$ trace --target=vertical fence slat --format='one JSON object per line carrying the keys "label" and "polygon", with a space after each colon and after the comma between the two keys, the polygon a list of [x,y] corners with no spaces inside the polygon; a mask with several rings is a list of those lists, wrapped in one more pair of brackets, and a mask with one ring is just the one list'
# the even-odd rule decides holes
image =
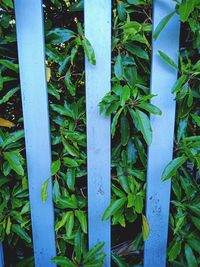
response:
{"label": "vertical fence slat", "polygon": [[[175,117],[175,106],[174,95],[171,94],[171,90],[172,86],[177,79],[177,71],[173,69],[164,62],[159,55],[158,51],[161,50],[174,60],[178,64],[179,35],[180,27],[179,19],[177,15],[174,15],[163,30],[157,40],[153,42],[152,60],[151,81],[151,93],[159,95],[153,98],[152,103],[158,106],[163,112],[162,116],[151,116],[151,121],[153,133],[153,142],[149,148],[148,157],[147,184],[147,216],[150,227],[150,235],[145,243],[144,258],[144,266],[148,267],[152,266],[157,267],[162,267],[166,265],[166,251],[168,231],[169,210],[170,196],[170,189],[171,185],[170,181],[165,182],[161,182],[161,177],[163,169],[172,158],[173,150],[174,125]],[[174,10],[175,4],[170,0],[153,0],[153,26],[154,30],[162,18]]]}
{"label": "vertical fence slat", "polygon": [[2,244],[0,244],[0,267],[3,267],[4,265],[4,261],[3,248]]}
{"label": "vertical fence slat", "polygon": [[[35,262],[35,266],[39,267],[48,266],[56,266],[51,262],[51,258],[56,255],[54,225],[54,218],[52,198],[52,187],[50,167],[51,163],[50,133],[49,128],[48,102],[46,81],[45,64],[45,51],[43,25],[43,9],[41,0],[31,0],[27,1],[21,0],[15,0],[15,7],[17,34],[18,52],[20,71],[20,77],[23,112],[25,136],[29,187],[31,210],[32,227],[34,251]],[[43,184],[49,177],[49,182],[47,191],[48,195],[47,201],[44,204],[41,199],[41,189]]]}
{"label": "vertical fence slat", "polygon": [[99,114],[99,109],[98,105],[104,95],[110,91],[111,69],[111,0],[84,0],[85,19],[85,33],[94,48],[96,59],[96,65],[94,66],[89,63],[86,58],[86,98],[87,120],[87,137],[88,179],[88,196],[89,228],[89,244],[90,248],[98,242],[103,241],[106,243],[103,250],[107,254],[105,266],[110,266],[110,221],[102,222],[101,219],[104,211],[110,203],[110,154],[111,150],[110,139],[110,118],[106,118],[102,115]]}

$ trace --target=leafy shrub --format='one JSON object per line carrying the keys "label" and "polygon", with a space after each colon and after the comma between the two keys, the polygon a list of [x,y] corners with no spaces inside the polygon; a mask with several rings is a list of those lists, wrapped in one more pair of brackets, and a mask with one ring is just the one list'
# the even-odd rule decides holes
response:
{"label": "leafy shrub", "polygon": [[[149,113],[159,116],[163,111],[149,103],[150,99],[157,96],[150,94],[150,65],[152,25],[152,5],[150,0],[113,1],[112,62],[112,91],[105,96],[99,104],[100,112],[112,117],[112,202],[103,215],[103,221],[112,217],[113,262],[119,266],[131,266],[142,261],[141,252],[143,248],[143,239],[147,238],[149,229],[144,213],[146,164],[147,158],[147,145],[151,144],[152,132],[149,117]],[[95,52],[84,35],[83,26],[83,1],[45,0],[44,6],[46,45],[46,62],[51,128],[52,154],[53,197],[55,208],[55,226],[58,256],[52,260],[61,266],[90,266],[103,266],[105,255],[99,252],[103,244],[98,244],[88,253],[87,248],[87,232],[86,133],[84,65],[84,53],[91,63],[95,65]],[[163,18],[152,36],[159,39],[159,34],[174,14],[178,13],[182,22],[179,66],[174,65],[170,58],[160,50],[160,56],[171,66],[179,69],[179,78],[172,88],[177,103],[175,140],[174,145],[174,160],[167,165],[163,173],[163,180],[172,178],[172,190],[168,258],[169,266],[196,266],[200,264],[199,246],[200,216],[199,179],[200,159],[199,161],[200,135],[199,85],[200,61],[196,61],[200,43],[199,16],[199,3],[194,0],[186,0],[181,3],[178,1],[174,12]],[[22,113],[19,87],[14,11],[12,1],[1,0],[0,19],[0,92],[1,118],[0,143],[1,149],[0,200],[0,240],[4,242],[7,254],[14,253],[13,262],[8,266],[33,266],[32,251],[30,209],[28,190]],[[47,181],[41,189],[41,197],[45,202]],[[131,242],[127,242],[132,231]]]}

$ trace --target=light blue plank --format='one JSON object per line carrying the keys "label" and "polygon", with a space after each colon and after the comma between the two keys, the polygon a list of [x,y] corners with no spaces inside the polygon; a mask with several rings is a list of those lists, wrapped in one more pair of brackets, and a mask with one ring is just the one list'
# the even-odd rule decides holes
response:
{"label": "light blue plank", "polygon": [[[17,32],[18,53],[20,70],[20,77],[24,124],[25,133],[26,151],[28,174],[31,211],[32,226],[34,250],[35,263],[35,267],[56,266],[51,262],[51,258],[56,255],[54,227],[54,218],[52,198],[52,186],[50,170],[51,158],[49,121],[45,66],[45,52],[43,26],[43,12],[41,0],[15,0],[15,8]],[[43,182],[49,178],[48,193],[47,201],[44,204],[41,199],[41,190]]]}
{"label": "light blue plank", "polygon": [[[148,157],[147,184],[147,208],[146,212],[150,227],[150,235],[145,243],[144,256],[144,267],[164,267],[166,264],[166,251],[168,231],[169,208],[170,196],[170,181],[165,182],[161,182],[161,175],[164,168],[172,158],[173,150],[174,127],[175,115],[175,106],[174,95],[172,95],[170,91],[174,83],[177,79],[177,71],[173,69],[164,62],[159,55],[158,50],[162,51],[172,58],[178,64],[179,35],[180,25],[179,20],[177,15],[174,15],[161,33],[157,40],[153,42],[152,60],[151,81],[151,93],[159,95],[153,98],[152,103],[156,105],[162,110],[163,114],[162,116],[151,116],[151,121],[153,133],[153,142],[149,148]],[[175,4],[170,0],[153,0],[153,28],[155,28],[162,18],[174,10]]]}
{"label": "light blue plank", "polygon": [[0,244],[0,267],[3,267],[4,265],[4,261],[3,248],[2,244]]}
{"label": "light blue plank", "polygon": [[91,65],[86,58],[86,95],[87,117],[87,142],[88,174],[88,201],[89,223],[89,244],[90,248],[98,242],[103,241],[106,243],[103,250],[107,255],[105,266],[110,266],[110,221],[102,222],[101,220],[103,213],[110,203],[110,154],[111,150],[110,137],[110,118],[106,118],[102,115],[99,114],[99,109],[98,105],[104,95],[110,91],[111,69],[111,0],[84,0],[85,6],[84,5],[85,14],[85,33],[94,48],[97,62],[95,66]]}

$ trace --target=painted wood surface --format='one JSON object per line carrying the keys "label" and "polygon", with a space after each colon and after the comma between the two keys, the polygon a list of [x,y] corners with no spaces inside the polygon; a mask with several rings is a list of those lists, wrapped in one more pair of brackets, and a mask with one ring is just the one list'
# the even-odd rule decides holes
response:
{"label": "painted wood surface", "polygon": [[3,267],[4,265],[4,261],[3,248],[2,244],[0,244],[0,267]]}
{"label": "painted wood surface", "polygon": [[[20,71],[20,76],[21,92],[23,108],[24,127],[25,133],[26,152],[28,175],[30,199],[33,240],[35,263],[35,267],[56,266],[51,262],[51,258],[56,255],[54,225],[54,216],[52,198],[52,187],[50,167],[51,163],[50,135],[49,126],[48,104],[46,80],[45,65],[45,51],[43,25],[43,12],[41,0],[15,0],[15,7],[17,34],[18,52]],[[48,194],[47,202],[43,203],[41,197],[41,189],[43,184],[48,178],[49,181],[47,192]]]}
{"label": "painted wood surface", "polygon": [[[159,95],[153,98],[152,103],[159,107],[163,112],[162,116],[151,116],[151,121],[153,133],[153,142],[149,148],[148,155],[147,186],[147,195],[146,199],[147,203],[147,208],[146,212],[150,228],[150,235],[145,243],[144,256],[144,267],[164,267],[166,264],[166,252],[168,232],[170,193],[171,181],[161,182],[161,176],[165,166],[167,165],[172,158],[173,152],[174,127],[175,117],[175,106],[174,95],[171,94],[171,89],[174,83],[177,79],[177,71],[164,62],[159,55],[158,51],[161,50],[174,60],[178,64],[179,35],[180,27],[179,19],[177,15],[174,15],[163,30],[157,40],[153,42],[151,80],[151,93]],[[153,26],[154,30],[162,18],[174,10],[175,4],[172,0],[153,0]]]}
{"label": "painted wood surface", "polygon": [[89,225],[89,244],[90,248],[99,242],[104,240],[105,244],[103,251],[107,254],[105,266],[110,266],[110,220],[103,222],[101,220],[103,213],[110,203],[110,174],[111,170],[110,161],[111,148],[110,125],[110,118],[106,118],[102,115],[99,114],[99,109],[98,104],[106,93],[110,91],[111,69],[111,0],[84,0],[84,6],[85,34],[91,43],[94,49],[96,58],[96,65],[91,65],[86,58],[86,98],[87,120],[87,145],[88,197],[88,209],[89,215],[88,219]]}

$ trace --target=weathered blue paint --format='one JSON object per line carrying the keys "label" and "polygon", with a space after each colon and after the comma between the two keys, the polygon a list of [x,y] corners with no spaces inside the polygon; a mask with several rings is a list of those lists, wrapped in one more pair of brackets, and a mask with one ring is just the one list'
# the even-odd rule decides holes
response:
{"label": "weathered blue paint", "polygon": [[[56,255],[54,225],[54,216],[52,198],[52,187],[50,167],[51,163],[50,133],[49,128],[48,100],[47,93],[45,66],[45,51],[43,25],[43,12],[41,0],[15,0],[15,7],[17,34],[18,52],[20,71],[21,94],[22,98],[25,136],[29,187],[31,210],[32,228],[34,249],[35,267],[56,266],[51,262],[51,258]],[[44,182],[49,178],[48,193],[47,201],[44,204],[41,199],[41,189]]]}
{"label": "weathered blue paint", "polygon": [[3,267],[4,265],[4,261],[3,248],[2,244],[0,244],[0,267]]}
{"label": "weathered blue paint", "polygon": [[[174,95],[171,94],[171,90],[172,86],[177,79],[177,71],[173,69],[164,62],[159,55],[158,50],[163,51],[177,63],[178,61],[179,37],[180,25],[178,16],[174,15],[163,30],[157,40],[153,42],[151,80],[151,93],[159,95],[153,98],[152,103],[159,107],[163,112],[162,116],[151,116],[151,121],[153,133],[153,142],[149,148],[148,155],[147,186],[147,216],[150,228],[150,235],[145,243],[144,256],[144,267],[164,267],[166,264],[166,251],[168,231],[170,192],[170,181],[165,182],[161,182],[161,175],[164,168],[172,158],[173,150],[174,127],[175,115],[175,106]],[[174,10],[175,4],[170,0],[153,0],[153,28],[155,28],[162,18]]]}
{"label": "weathered blue paint", "polygon": [[110,155],[111,151],[110,136],[110,118],[106,118],[102,115],[99,114],[99,109],[98,105],[104,95],[110,91],[111,69],[111,0],[84,0],[85,24],[85,33],[92,45],[94,49],[96,57],[96,65],[94,66],[89,63],[86,58],[86,98],[87,120],[87,150],[88,191],[89,233],[89,244],[90,248],[97,243],[101,241],[105,241],[105,245],[103,251],[107,254],[106,261],[104,266],[110,267],[110,221],[102,222],[101,220],[103,213],[110,203]]}

